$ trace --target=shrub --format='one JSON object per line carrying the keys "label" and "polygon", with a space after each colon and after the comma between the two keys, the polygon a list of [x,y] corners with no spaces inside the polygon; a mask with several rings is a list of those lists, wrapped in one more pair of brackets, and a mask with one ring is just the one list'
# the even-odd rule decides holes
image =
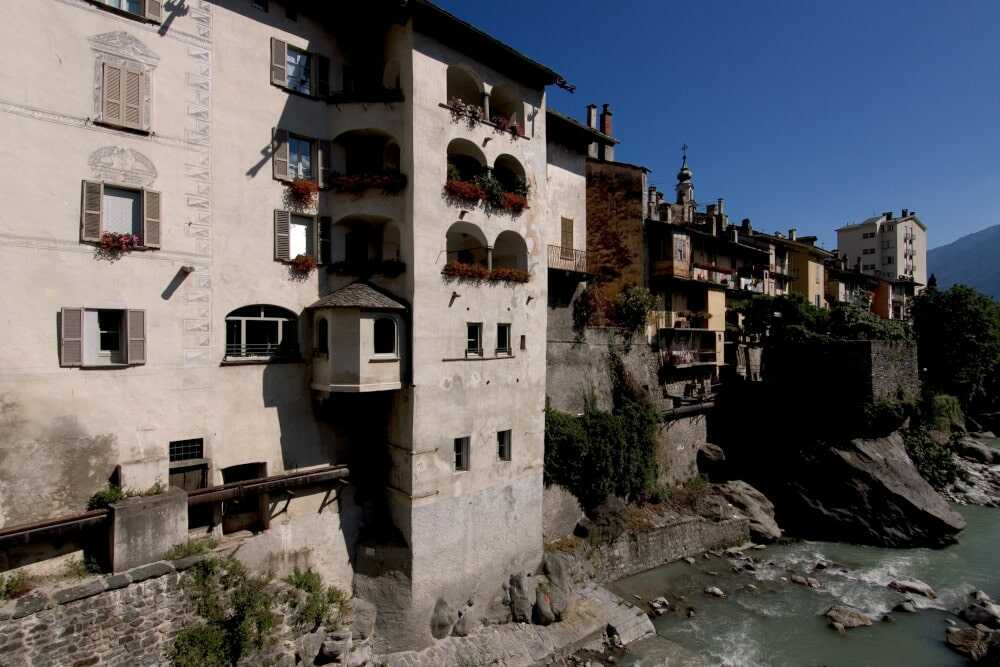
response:
{"label": "shrub", "polygon": [[927,425],[932,429],[946,433],[965,430],[965,421],[960,402],[956,397],[944,394],[934,394],[927,399],[925,407]]}
{"label": "shrub", "polygon": [[167,560],[176,560],[193,556],[205,554],[212,550],[216,545],[214,538],[209,537],[204,539],[191,540],[174,546],[169,549],[163,557]]}
{"label": "shrub", "polygon": [[959,470],[951,451],[947,446],[939,444],[930,438],[925,429],[914,429],[904,433],[904,439],[906,450],[922,477],[937,490],[942,490],[948,487],[957,478]]}
{"label": "shrub", "polygon": [[291,269],[298,274],[307,275],[315,269],[317,265],[316,259],[310,255],[298,254],[291,262]]}
{"label": "shrub", "polygon": [[446,180],[444,187],[444,193],[447,200],[451,203],[458,205],[476,206],[485,195],[476,182],[460,180]]}
{"label": "shrub", "polygon": [[30,589],[28,578],[23,572],[16,572],[9,575],[0,575],[0,601],[13,599],[27,593]]}
{"label": "shrub", "polygon": [[861,427],[862,434],[871,437],[878,437],[886,435],[902,427],[906,420],[913,412],[914,404],[903,400],[881,400],[868,403],[864,406]]}
{"label": "shrub", "polygon": [[167,654],[170,664],[176,667],[228,667],[231,663],[225,630],[219,623],[204,623],[183,628],[177,635]]}
{"label": "shrub", "polygon": [[581,331],[587,326],[602,326],[607,323],[612,305],[602,290],[594,285],[588,285],[573,304],[573,312],[574,330]]}
{"label": "shrub", "polygon": [[[267,589],[269,578],[249,575],[243,565],[233,557],[222,561],[207,559],[199,562],[189,570],[189,577],[185,584],[189,598],[195,611],[206,622],[183,630],[171,648],[170,655],[173,664],[179,667],[202,664],[236,665],[242,658],[259,651],[267,645],[277,622],[272,610],[275,601],[272,593]],[[222,659],[217,663],[198,663],[205,655]],[[189,658],[195,662],[180,662]]]}
{"label": "shrub", "polygon": [[318,592],[323,589],[322,580],[321,576],[310,568],[308,568],[303,572],[297,567],[295,567],[292,574],[286,578],[287,583],[300,590],[310,593]]}
{"label": "shrub", "polygon": [[481,281],[489,279],[490,272],[487,266],[479,264],[472,264],[456,261],[447,262],[441,273],[448,278],[473,281]]}
{"label": "shrub", "polygon": [[95,493],[88,499],[87,506],[88,511],[108,508],[112,504],[119,502],[127,496],[121,487],[114,485],[109,485],[105,488]]}
{"label": "shrub", "polygon": [[526,271],[519,269],[507,267],[499,267],[492,270],[489,275],[489,280],[493,282],[518,283],[527,283],[530,279],[530,273]]}
{"label": "shrub", "polygon": [[290,206],[297,208],[308,208],[312,206],[318,193],[319,189],[317,183],[311,179],[298,178],[287,184],[286,199]]}
{"label": "shrub", "polygon": [[334,586],[324,587],[321,576],[310,568],[302,572],[296,567],[293,573],[285,580],[292,586],[307,593],[305,600],[300,602],[296,608],[293,622],[296,626],[307,628],[311,631],[324,624],[328,627],[334,627],[346,612],[348,598],[346,594]]}
{"label": "shrub", "polygon": [[636,286],[632,286],[623,290],[617,295],[614,303],[615,317],[618,324],[633,333],[641,330],[646,324],[650,312],[655,304],[655,299],[648,289]]}
{"label": "shrub", "polygon": [[101,572],[101,568],[98,562],[92,557],[77,558],[67,561],[64,569],[64,573],[66,577],[80,578]]}

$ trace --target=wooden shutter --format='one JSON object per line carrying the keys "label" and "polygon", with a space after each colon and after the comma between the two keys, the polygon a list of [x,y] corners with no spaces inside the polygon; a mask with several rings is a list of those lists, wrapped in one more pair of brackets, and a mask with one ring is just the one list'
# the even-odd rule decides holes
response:
{"label": "wooden shutter", "polygon": [[317,215],[311,217],[310,227],[307,231],[306,238],[306,252],[305,254],[312,257],[318,261],[318,231],[319,223]]}
{"label": "wooden shutter", "polygon": [[323,189],[328,189],[331,185],[331,169],[332,145],[330,141],[326,140],[320,140],[313,143],[318,146],[318,161],[315,163],[318,168],[318,186]]}
{"label": "wooden shutter", "polygon": [[84,308],[62,308],[61,312],[60,341],[60,365],[66,367],[82,365],[83,343],[83,328]]}
{"label": "wooden shutter", "polygon": [[573,250],[573,220],[568,218],[561,218],[561,245],[565,253],[565,249]]}
{"label": "wooden shutter", "polygon": [[105,63],[103,67],[102,88],[102,107],[101,120],[106,123],[119,125],[123,123],[124,112],[122,104],[123,80],[123,71],[121,67]]}
{"label": "wooden shutter", "polygon": [[317,260],[319,264],[327,264],[331,263],[332,246],[332,239],[331,235],[332,229],[332,218],[328,216],[320,216],[317,232],[318,240],[317,239],[318,256]]}
{"label": "wooden shutter", "polygon": [[287,43],[275,38],[271,38],[271,82],[276,85],[287,87]]}
{"label": "wooden shutter", "polygon": [[159,192],[147,189],[143,189],[143,225],[142,242],[145,247],[154,248],[159,248],[161,241],[161,196]]}
{"label": "wooden shutter", "polygon": [[126,362],[131,365],[145,364],[146,360],[146,341],[145,310],[126,310]]}
{"label": "wooden shutter", "polygon": [[94,181],[82,181],[81,227],[81,240],[99,242],[102,234],[102,213],[103,183]]}
{"label": "wooden shutter", "polygon": [[149,20],[158,23],[162,22],[163,6],[162,0],[145,0],[145,7],[144,16]]}
{"label": "wooden shutter", "polygon": [[143,76],[141,69],[134,65],[128,64],[124,70],[124,82],[122,99],[123,119],[123,125],[128,128],[143,129],[142,114],[142,96],[143,86],[142,82]]}
{"label": "wooden shutter", "polygon": [[286,181],[292,180],[289,174],[289,151],[288,134],[287,130],[275,128],[273,131],[272,148],[272,154],[273,176],[276,179]]}
{"label": "wooden shutter", "polygon": [[325,56],[318,54],[312,54],[315,64],[313,71],[315,73],[313,90],[316,96],[322,99],[327,99],[330,95],[330,60]]}
{"label": "wooden shutter", "polygon": [[151,129],[152,102],[151,95],[151,77],[150,72],[143,72],[141,79],[140,108],[140,114],[141,118],[140,129],[147,131]]}
{"label": "wooden shutter", "polygon": [[290,261],[290,244],[290,212],[282,210],[274,210],[274,259],[281,261]]}

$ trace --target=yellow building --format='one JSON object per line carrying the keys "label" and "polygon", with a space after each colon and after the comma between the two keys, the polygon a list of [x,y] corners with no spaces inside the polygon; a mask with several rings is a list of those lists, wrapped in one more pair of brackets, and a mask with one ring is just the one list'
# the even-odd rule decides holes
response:
{"label": "yellow building", "polygon": [[795,229],[790,229],[787,236],[777,233],[770,235],[753,231],[753,241],[760,247],[769,246],[774,248],[776,255],[781,253],[786,259],[786,266],[781,273],[791,276],[788,282],[788,292],[802,296],[809,304],[822,308],[829,308],[826,296],[827,290],[827,263],[836,257],[833,253],[817,246],[815,236],[798,237]]}

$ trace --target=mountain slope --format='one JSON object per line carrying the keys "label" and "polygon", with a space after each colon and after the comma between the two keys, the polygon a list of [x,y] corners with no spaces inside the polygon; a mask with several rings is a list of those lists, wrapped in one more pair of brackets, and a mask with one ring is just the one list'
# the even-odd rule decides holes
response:
{"label": "mountain slope", "polygon": [[963,237],[949,244],[928,251],[928,275],[934,274],[938,281],[938,286],[943,289],[957,283],[966,284],[995,298],[1000,298],[1000,238],[1000,225],[995,225]]}

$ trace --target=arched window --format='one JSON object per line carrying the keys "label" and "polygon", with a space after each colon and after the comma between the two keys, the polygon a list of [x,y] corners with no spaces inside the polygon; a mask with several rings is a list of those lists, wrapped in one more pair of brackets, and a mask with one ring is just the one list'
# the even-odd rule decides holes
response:
{"label": "arched window", "polygon": [[491,121],[504,128],[513,131],[522,136],[526,135],[526,123],[524,113],[524,102],[513,88],[503,85],[493,87],[490,98]]}
{"label": "arched window", "polygon": [[329,327],[327,319],[324,317],[317,318],[316,335],[316,339],[315,350],[318,355],[328,356],[329,352]]}
{"label": "arched window", "polygon": [[446,233],[446,250],[448,263],[457,263],[469,265],[480,265],[484,266],[488,265],[486,237],[476,225],[462,220],[451,225]]}
{"label": "arched window", "polygon": [[469,181],[486,171],[486,159],[481,150],[473,142],[463,139],[453,139],[447,147],[447,179],[455,181]]}
{"label": "arched window", "polygon": [[268,360],[294,358],[299,357],[299,350],[297,330],[297,316],[289,310],[272,305],[258,304],[235,309],[226,316],[226,359],[247,360]]}
{"label": "arched window", "polygon": [[467,70],[459,66],[452,65],[447,68],[447,102],[458,101],[466,105],[482,106],[482,87],[475,77]]}
{"label": "arched window", "polygon": [[500,154],[494,162],[493,174],[495,179],[500,183],[505,192],[515,193],[527,197],[528,191],[526,177],[524,168],[518,160],[512,156],[507,154]]}
{"label": "arched window", "polygon": [[397,329],[395,320],[390,317],[379,317],[374,320],[373,330],[373,353],[377,355],[395,355],[397,352]]}
{"label": "arched window", "polygon": [[523,238],[517,232],[506,230],[498,235],[493,248],[493,269],[504,268],[517,269],[523,271],[527,271],[527,246]]}

